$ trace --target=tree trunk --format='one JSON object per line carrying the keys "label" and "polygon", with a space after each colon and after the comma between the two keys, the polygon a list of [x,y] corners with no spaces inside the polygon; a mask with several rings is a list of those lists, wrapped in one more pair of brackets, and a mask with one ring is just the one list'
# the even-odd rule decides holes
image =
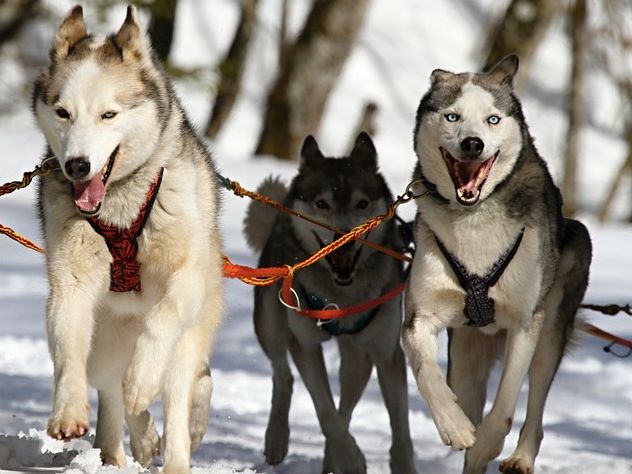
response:
{"label": "tree trunk", "polygon": [[231,45],[226,55],[219,66],[220,77],[216,97],[206,129],[206,135],[211,138],[215,138],[228,118],[239,95],[242,76],[245,68],[248,48],[256,20],[256,11],[259,0],[243,0],[240,19]]}
{"label": "tree trunk", "polygon": [[177,0],[155,0],[147,4],[151,17],[148,29],[148,33],[152,42],[152,46],[158,57],[163,63],[167,61],[170,53],[174,34],[174,26],[177,4]]}
{"label": "tree trunk", "polygon": [[626,175],[632,173],[632,121],[628,123],[627,132],[627,144],[628,152],[626,157],[616,174],[615,174],[611,183],[608,187],[608,193],[601,206],[598,213],[598,220],[602,223],[608,220],[614,198],[623,179]]}
{"label": "tree trunk", "polygon": [[287,61],[289,46],[287,36],[287,20],[289,12],[289,0],[282,0],[281,8],[281,12],[278,43],[279,59],[278,57],[279,70],[282,70],[285,66]]}
{"label": "tree trunk", "polygon": [[564,200],[563,210],[566,216],[573,217],[577,211],[576,190],[580,133],[583,120],[584,110],[583,90],[585,66],[587,5],[585,0],[575,0],[575,4],[572,12],[571,27],[572,64],[571,68],[568,119],[568,128],[564,161],[564,171],[561,189]]}
{"label": "tree trunk", "polygon": [[519,56],[521,73],[518,79],[517,87],[520,88],[526,81],[531,60],[551,20],[562,3],[557,0],[512,0],[504,16],[500,21],[496,29],[488,39],[487,44],[488,51],[484,65],[483,70],[488,70],[508,54],[514,53]]}
{"label": "tree trunk", "polygon": [[38,5],[40,0],[12,0],[14,1],[4,2],[4,5],[0,6],[0,45],[12,40],[26,23],[33,18],[33,13]]}
{"label": "tree trunk", "polygon": [[296,159],[302,139],[308,134],[316,134],[326,103],[354,43],[363,21],[370,0],[315,0],[304,27],[296,41],[289,49],[285,65],[281,70],[268,96],[263,127],[256,150],[257,154],[272,155],[282,159]]}

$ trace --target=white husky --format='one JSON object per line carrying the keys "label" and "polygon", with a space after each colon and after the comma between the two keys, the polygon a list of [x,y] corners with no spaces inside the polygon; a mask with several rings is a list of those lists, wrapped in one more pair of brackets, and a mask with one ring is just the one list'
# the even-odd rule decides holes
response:
{"label": "white husky", "polygon": [[47,305],[47,332],[54,368],[54,401],[47,433],[62,440],[85,435],[89,424],[88,382],[98,389],[99,401],[95,445],[100,449],[104,463],[125,466],[123,446],[124,420],[130,431],[132,455],[144,466],[151,465],[162,444],[147,408],[160,394],[163,400],[165,433],[162,443],[164,472],[189,472],[191,451],[201,440],[207,424],[211,387],[209,358],[212,342],[222,316],[222,255],[217,223],[216,177],[208,153],[191,128],[170,85],[154,58],[132,7],[118,32],[100,40],[87,34],[81,7],[75,7],[61,24],[51,51],[51,65],[36,81],[33,108],[38,122],[47,138],[48,153],[58,160],[59,170],[42,180],[39,199],[45,239],[50,290]]}

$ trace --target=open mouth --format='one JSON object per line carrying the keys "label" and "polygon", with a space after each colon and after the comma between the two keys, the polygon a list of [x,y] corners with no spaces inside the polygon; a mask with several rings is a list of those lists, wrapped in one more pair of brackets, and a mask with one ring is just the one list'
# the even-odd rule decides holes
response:
{"label": "open mouth", "polygon": [[[347,286],[351,284],[353,280],[355,267],[362,251],[362,247],[360,247],[355,251],[353,251],[353,243],[351,242],[339,248],[325,257],[333,273],[335,283],[340,286]],[[325,247],[327,245],[321,239],[316,232],[312,232],[321,248]]]}
{"label": "open mouth", "polygon": [[499,151],[486,160],[459,160],[455,158],[444,148],[440,147],[441,154],[445,162],[454,185],[456,194],[457,201],[462,205],[467,206],[472,206],[477,203],[480,197],[482,187],[485,182],[498,155]]}
{"label": "open mouth", "polygon": [[105,195],[105,190],[107,182],[110,176],[119,147],[118,145],[113,151],[102,171],[89,180],[80,182],[73,183],[74,195],[75,204],[81,213],[85,215],[92,215],[99,211],[103,199]]}

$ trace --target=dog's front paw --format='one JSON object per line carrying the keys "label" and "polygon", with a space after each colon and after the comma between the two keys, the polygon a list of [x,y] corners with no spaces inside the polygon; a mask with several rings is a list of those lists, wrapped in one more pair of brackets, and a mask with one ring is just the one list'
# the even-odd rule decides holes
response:
{"label": "dog's front paw", "polygon": [[68,404],[55,410],[49,420],[47,431],[48,435],[54,438],[62,440],[69,440],[75,438],[81,437],[87,433],[89,428],[89,422],[88,418],[89,408],[87,404],[76,404],[72,405]]}
{"label": "dog's front paw", "polygon": [[138,415],[149,408],[151,404],[155,399],[160,389],[163,370],[159,367],[147,356],[148,352],[142,351],[140,356],[138,349],[123,379],[123,390],[125,406],[127,413],[134,415]]}
{"label": "dog's front paw", "polygon": [[348,433],[337,437],[331,437],[326,440],[325,453],[322,472],[327,473],[333,472],[338,473],[361,474],[366,473],[366,462],[363,454],[357,445],[354,438]]}
{"label": "dog's front paw", "polygon": [[533,460],[528,460],[521,457],[513,456],[501,462],[499,466],[499,471],[505,474],[534,474],[534,467]]}
{"label": "dog's front paw", "polygon": [[286,418],[284,422],[276,419],[271,419],[265,433],[265,444],[264,453],[266,461],[269,465],[276,465],[281,463],[287,454],[289,441],[289,427]]}
{"label": "dog's front paw", "polygon": [[466,465],[474,467],[482,467],[495,458],[501,453],[504,443],[505,438],[511,427],[511,422],[509,419],[506,423],[498,422],[490,417],[485,417],[479,426],[476,431],[476,442],[472,448],[470,448],[466,454]]}
{"label": "dog's front paw", "polygon": [[434,418],[438,431],[443,442],[454,450],[462,450],[474,446],[477,436],[475,436],[476,429],[469,419],[458,405],[458,404],[449,399],[441,408]]}

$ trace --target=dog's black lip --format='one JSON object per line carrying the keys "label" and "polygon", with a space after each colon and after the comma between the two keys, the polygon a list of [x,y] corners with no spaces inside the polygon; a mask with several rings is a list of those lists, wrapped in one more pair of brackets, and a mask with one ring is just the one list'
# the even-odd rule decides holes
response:
{"label": "dog's black lip", "polygon": [[120,145],[117,145],[114,149],[110,155],[106,164],[106,169],[104,173],[103,172],[102,180],[104,185],[106,184],[110,176],[116,158],[119,150]]}
{"label": "dog's black lip", "polygon": [[[342,286],[349,286],[353,281],[353,275],[348,279],[342,280],[337,277],[336,271],[328,255],[325,258],[332,270],[334,274],[334,280],[337,285]],[[315,231],[312,231],[317,241],[321,248],[321,249],[328,245],[323,242]],[[353,269],[355,271],[355,266],[362,250],[361,246],[356,252],[354,256]]]}
{"label": "dog's black lip", "polygon": [[79,208],[78,209],[81,214],[85,216],[92,216],[94,215],[100,210],[101,206],[101,201],[96,207],[95,209],[89,212],[84,211]]}

